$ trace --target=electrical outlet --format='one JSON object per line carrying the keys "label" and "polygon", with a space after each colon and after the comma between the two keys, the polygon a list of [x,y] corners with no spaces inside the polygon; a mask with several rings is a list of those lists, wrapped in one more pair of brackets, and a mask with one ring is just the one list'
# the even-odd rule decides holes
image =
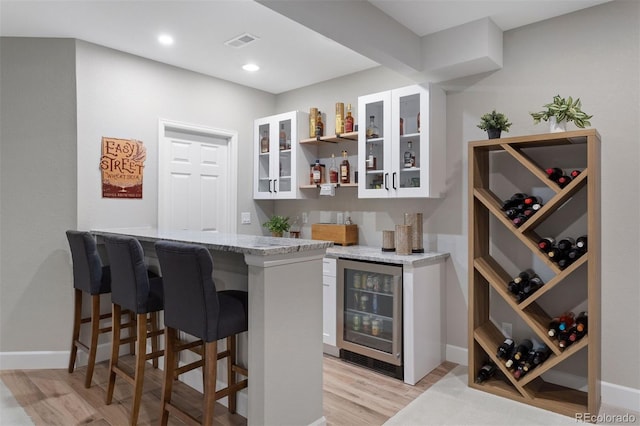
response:
{"label": "electrical outlet", "polygon": [[507,337],[512,337],[512,323],[502,322],[501,327],[502,333]]}
{"label": "electrical outlet", "polygon": [[241,223],[244,224],[251,224],[251,216],[250,212],[242,212],[241,215]]}
{"label": "electrical outlet", "polygon": [[307,212],[303,212],[302,215],[302,222],[303,224],[307,224],[308,222],[308,217]]}

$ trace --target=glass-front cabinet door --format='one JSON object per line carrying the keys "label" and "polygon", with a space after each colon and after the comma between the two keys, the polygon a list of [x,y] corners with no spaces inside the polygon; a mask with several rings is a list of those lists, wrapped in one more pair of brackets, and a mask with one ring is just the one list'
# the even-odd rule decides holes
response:
{"label": "glass-front cabinet door", "polygon": [[254,125],[255,152],[254,169],[254,199],[288,199],[297,197],[297,176],[298,168],[296,163],[298,155],[297,144],[300,122],[299,112],[289,112],[255,120]]}
{"label": "glass-front cabinet door", "polygon": [[358,109],[359,113],[359,129],[366,129],[359,131],[359,171],[364,177],[360,179],[358,196],[361,198],[414,197],[439,197],[444,189],[445,163],[445,99],[443,90],[432,85],[423,86],[416,85],[385,92],[359,97]]}
{"label": "glass-front cabinet door", "polygon": [[339,348],[343,349],[398,366],[402,365],[402,266],[378,264],[339,259],[337,263],[338,293],[338,324],[337,343]]}
{"label": "glass-front cabinet door", "polygon": [[392,130],[391,121],[391,102],[390,91],[359,97],[358,104],[359,115],[358,120],[358,163],[359,177],[358,194],[360,198],[384,198],[389,196],[389,190],[392,184],[391,179]]}

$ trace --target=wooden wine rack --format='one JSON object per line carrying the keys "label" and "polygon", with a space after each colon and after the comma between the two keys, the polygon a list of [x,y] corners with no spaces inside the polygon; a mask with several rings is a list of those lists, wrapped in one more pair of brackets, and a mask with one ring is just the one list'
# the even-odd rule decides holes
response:
{"label": "wooden wine rack", "polygon": [[[577,413],[588,413],[597,416],[600,405],[600,275],[600,136],[595,129],[469,142],[469,149],[469,347],[469,386],[473,388],[572,417]],[[568,267],[562,270],[536,247],[540,236],[535,232],[535,228],[586,185],[588,252]],[[520,227],[516,228],[501,209],[502,201],[490,189],[490,173],[492,169],[492,152],[501,151],[512,156],[523,169],[536,177],[554,193],[541,209]],[[551,317],[538,303],[541,297],[561,285],[566,278],[579,268],[587,268],[588,335],[563,351],[546,333]],[[531,330],[531,334],[547,345],[553,352],[548,359],[519,380],[515,379],[503,362],[497,358],[496,353],[505,336],[491,320],[491,290],[506,302]],[[506,226],[521,243],[539,257],[555,276],[520,304],[507,288],[508,283],[512,278],[491,255],[490,247],[492,239],[489,222],[491,217]],[[529,148],[550,147],[568,144],[583,144],[586,150],[586,167],[567,187],[561,188],[546,176],[543,165],[537,164],[527,153]],[[587,350],[587,390],[583,391],[553,384],[543,380],[542,375],[582,350]],[[494,377],[482,383],[475,383],[476,373],[488,359],[496,363],[498,370]]]}

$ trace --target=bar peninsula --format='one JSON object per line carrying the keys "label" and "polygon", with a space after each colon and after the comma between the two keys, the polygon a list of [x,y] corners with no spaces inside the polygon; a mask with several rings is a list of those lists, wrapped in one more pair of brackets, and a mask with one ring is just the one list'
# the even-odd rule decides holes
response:
{"label": "bar peninsula", "polygon": [[100,243],[100,237],[112,234],[133,236],[141,242],[148,257],[155,257],[154,243],[159,240],[166,240],[199,244],[208,248],[214,260],[214,279],[218,290],[234,288],[249,290],[249,320],[247,356],[247,367],[249,372],[247,421],[249,425],[325,425],[322,402],[322,259],[331,242],[322,241],[181,230],[162,230],[151,228],[92,229]]}

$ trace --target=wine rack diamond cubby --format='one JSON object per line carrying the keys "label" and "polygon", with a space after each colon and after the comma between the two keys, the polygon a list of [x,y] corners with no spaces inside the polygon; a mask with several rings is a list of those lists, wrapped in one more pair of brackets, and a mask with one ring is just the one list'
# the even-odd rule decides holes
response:
{"label": "wine rack diamond cubby", "polygon": [[[578,413],[598,414],[600,403],[600,183],[600,136],[595,129],[469,142],[469,386],[487,392],[537,407],[573,417]],[[549,347],[549,356],[544,362],[517,379],[496,353],[505,338],[494,317],[494,309],[513,310],[514,317],[524,325],[529,337]],[[538,242],[549,229],[575,230],[577,226],[581,235],[588,235],[588,250],[569,266],[561,267],[538,248]],[[564,349],[548,333],[550,321],[561,314],[552,302],[558,293],[566,301],[565,307],[581,306],[588,314],[588,330],[586,335]],[[521,225],[516,226],[503,210],[503,199],[512,195],[505,192],[505,188],[521,192],[544,192],[546,197],[542,206]],[[538,269],[544,269],[547,277],[543,285],[523,300],[517,298],[507,289],[516,268],[522,270],[534,266]],[[579,174],[565,187],[549,179],[545,169],[563,163],[581,161]],[[580,372],[583,385],[574,387],[557,379],[566,376],[561,366],[571,362],[586,365]],[[496,371],[492,378],[478,383],[473,379],[486,362],[495,362]],[[507,249],[497,246],[507,238]],[[580,222],[575,224],[572,219],[578,214]],[[529,187],[517,187],[525,182]]]}

